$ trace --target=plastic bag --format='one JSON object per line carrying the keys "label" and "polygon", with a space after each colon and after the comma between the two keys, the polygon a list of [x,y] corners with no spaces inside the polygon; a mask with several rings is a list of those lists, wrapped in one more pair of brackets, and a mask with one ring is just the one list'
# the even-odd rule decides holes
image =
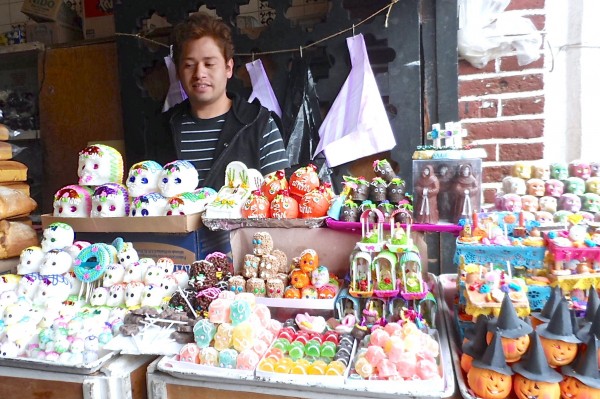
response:
{"label": "plastic bag", "polygon": [[253,90],[248,100],[251,103],[256,97],[260,101],[261,105],[281,117],[282,112],[267,75],[261,60],[258,59],[245,65],[249,74]]}
{"label": "plastic bag", "polygon": [[324,150],[328,164],[333,167],[370,155],[390,150],[397,145],[369,61],[363,36],[360,34],[347,39],[352,68],[346,80],[319,130],[320,140],[316,153]]}
{"label": "plastic bag", "polygon": [[168,71],[169,79],[170,83],[169,88],[163,107],[162,112],[164,112],[181,102],[188,98],[187,95],[183,89],[179,80],[177,76],[176,67],[172,59],[172,56],[167,56],[163,58]]}
{"label": "plastic bag", "polygon": [[515,51],[519,65],[526,65],[540,58],[540,49],[542,42],[542,37],[531,20],[511,12],[504,12],[511,0],[465,0],[462,21],[462,26],[458,31],[458,49],[460,56],[477,68],[482,68],[491,60]]}

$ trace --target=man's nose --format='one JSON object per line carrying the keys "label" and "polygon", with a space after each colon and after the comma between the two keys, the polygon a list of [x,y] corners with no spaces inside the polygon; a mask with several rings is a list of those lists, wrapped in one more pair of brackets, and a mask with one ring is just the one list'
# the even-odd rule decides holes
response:
{"label": "man's nose", "polygon": [[194,77],[199,78],[201,78],[205,76],[206,74],[206,68],[200,63],[198,63],[194,71]]}

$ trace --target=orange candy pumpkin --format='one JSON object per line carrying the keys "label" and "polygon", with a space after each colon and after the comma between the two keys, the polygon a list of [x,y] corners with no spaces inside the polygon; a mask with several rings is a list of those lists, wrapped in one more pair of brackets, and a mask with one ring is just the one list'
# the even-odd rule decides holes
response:
{"label": "orange candy pumpkin", "polygon": [[319,187],[320,183],[316,169],[317,169],[315,165],[309,164],[308,166],[297,169],[290,178],[289,183],[289,189],[292,196],[296,197],[297,200],[301,200],[303,195],[316,189]]}
{"label": "orange candy pumpkin", "polygon": [[268,200],[261,192],[257,190],[246,200],[242,206],[241,213],[243,218],[255,219],[259,219],[268,218],[270,213],[270,204]]}
{"label": "orange candy pumpkin", "polygon": [[576,357],[578,346],[576,343],[569,343],[564,341],[549,339],[540,336],[541,343],[548,363],[551,367],[558,367],[570,364]]}
{"label": "orange candy pumpkin", "polygon": [[308,275],[300,269],[295,269],[291,272],[290,279],[290,283],[294,288],[301,289],[309,285],[310,283],[310,279]]}
{"label": "orange candy pumpkin", "polygon": [[297,288],[292,286],[287,286],[284,292],[284,298],[293,299],[300,299],[301,297],[301,293],[300,289]]}
{"label": "orange candy pumpkin", "polygon": [[288,190],[288,183],[285,174],[284,170],[279,170],[266,175],[263,183],[261,187],[261,191],[266,198],[271,202],[281,190]]}
{"label": "orange candy pumpkin", "polygon": [[514,392],[518,399],[528,399],[532,398],[543,399],[560,399],[561,393],[559,383],[553,383],[540,381],[536,381],[528,379],[517,373],[514,377]]}
{"label": "orange candy pumpkin", "polygon": [[[502,346],[505,356],[507,363],[513,363],[519,361],[528,349],[530,343],[530,339],[529,335],[524,335],[518,338],[514,338],[501,337]],[[488,344],[490,341],[491,343],[492,333],[488,332],[487,337]]]}
{"label": "orange candy pumpkin", "polygon": [[286,190],[282,190],[273,200],[270,205],[270,214],[272,218],[280,219],[284,219],[297,218],[299,213],[298,204],[296,200],[290,196]]}
{"label": "orange candy pumpkin", "polygon": [[591,387],[582,383],[582,382],[575,378],[570,376],[566,376],[559,384],[561,394],[563,398],[584,399],[596,399],[600,398],[600,389]]}
{"label": "orange candy pumpkin", "polygon": [[301,201],[299,205],[299,211],[302,218],[317,218],[321,217],[326,216],[329,208],[330,202],[324,192],[319,188],[308,193],[303,196]]}
{"label": "orange candy pumpkin", "polygon": [[305,249],[300,255],[299,268],[305,273],[310,273],[314,270],[319,266],[319,259],[318,255],[315,250],[311,249]]}
{"label": "orange candy pumpkin", "polygon": [[492,370],[474,367],[471,367],[467,375],[468,385],[479,398],[486,399],[504,399],[508,397],[512,388],[512,376],[502,374]]}

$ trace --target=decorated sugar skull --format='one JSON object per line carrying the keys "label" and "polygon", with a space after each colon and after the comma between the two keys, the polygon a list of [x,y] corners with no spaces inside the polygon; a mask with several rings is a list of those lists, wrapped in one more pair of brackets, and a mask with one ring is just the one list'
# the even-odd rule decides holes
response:
{"label": "decorated sugar skull", "polygon": [[38,273],[31,273],[25,275],[20,279],[17,290],[17,295],[22,296],[26,298],[31,301],[32,300],[37,289],[41,281],[42,276]]}
{"label": "decorated sugar skull", "polygon": [[72,258],[67,251],[60,250],[55,249],[47,252],[44,258],[44,260],[40,268],[40,274],[45,275],[49,275],[62,274],[66,273],[71,269],[73,262]]}
{"label": "decorated sugar skull", "polygon": [[101,144],[95,144],[85,148],[79,152],[78,171],[79,181],[79,185],[90,186],[96,186],[103,185],[107,183],[121,183],[123,178],[123,162],[121,154],[115,148]]}
{"label": "decorated sugar skull", "polygon": [[172,197],[181,193],[195,191],[199,181],[198,173],[193,164],[188,161],[182,160],[177,160],[164,165],[162,170],[158,184],[159,192],[165,197]]}
{"label": "decorated sugar skull", "polygon": [[288,183],[286,179],[284,170],[279,170],[269,174],[265,176],[263,184],[261,188],[262,194],[267,198],[268,202],[271,202],[279,192],[279,191],[288,189]]}
{"label": "decorated sugar skull", "polygon": [[514,212],[518,212],[522,210],[522,201],[520,196],[516,194],[504,194],[502,197],[502,206],[503,210]]}
{"label": "decorated sugar skull", "polygon": [[299,202],[303,195],[318,188],[320,184],[317,172],[316,173],[317,167],[311,164],[307,166],[297,169],[291,176],[289,182],[289,190],[292,196],[296,197]]}
{"label": "decorated sugar skull", "polygon": [[53,306],[57,306],[68,298],[71,290],[71,286],[69,280],[60,275],[51,275],[49,276],[43,276],[43,277],[34,295],[33,304],[40,307]]}
{"label": "decorated sugar skull", "polygon": [[568,222],[570,216],[574,214],[573,212],[565,210],[558,210],[558,211],[554,213],[554,220],[556,223],[560,223],[565,224]]}
{"label": "decorated sugar skull", "polygon": [[316,251],[312,249],[307,249],[302,251],[300,255],[300,259],[299,266],[301,270],[305,273],[310,273],[314,270],[319,267],[319,259],[318,255]]}
{"label": "decorated sugar skull", "polygon": [[556,212],[557,208],[557,198],[550,196],[544,196],[539,199],[539,209],[540,211],[544,211],[552,213]]}
{"label": "decorated sugar skull", "polygon": [[40,266],[42,265],[44,258],[44,253],[41,247],[32,246],[27,248],[26,248],[21,252],[19,262],[17,266],[17,273],[21,275],[39,272]]}
{"label": "decorated sugar skull", "polygon": [[141,296],[141,306],[159,307],[161,305],[164,292],[163,291],[160,286],[152,284],[146,285],[143,289]]}
{"label": "decorated sugar skull", "polygon": [[590,193],[599,194],[600,194],[600,177],[596,176],[593,176],[586,180],[586,192]]}
{"label": "decorated sugar skull", "polygon": [[521,197],[522,206],[522,210],[525,211],[530,212],[534,212],[538,211],[539,207],[539,201],[537,197],[532,195],[525,195]]}
{"label": "decorated sugar skull", "polygon": [[246,301],[237,299],[231,305],[230,309],[230,313],[231,325],[236,326],[247,320],[250,316],[252,311],[250,304]]}
{"label": "decorated sugar skull", "polygon": [[174,268],[174,263],[172,259],[167,257],[162,257],[164,258],[159,258],[156,263],[156,265],[162,268],[165,275],[167,274],[171,274],[173,272]]}
{"label": "decorated sugar skull", "polygon": [[314,287],[319,288],[328,283],[329,281],[329,272],[326,266],[319,266],[311,272],[311,282]]}
{"label": "decorated sugar skull", "polygon": [[533,179],[529,179],[526,183],[527,189],[527,194],[530,195],[534,196],[539,197],[543,196],[545,192],[545,183],[542,179],[532,178]]}
{"label": "decorated sugar skull", "polygon": [[591,168],[589,163],[581,160],[575,160],[570,162],[568,166],[569,175],[573,177],[578,177],[584,179],[582,180],[587,180],[591,175]]}
{"label": "decorated sugar skull", "polygon": [[71,226],[64,223],[56,222],[51,224],[44,230],[41,245],[43,252],[47,252],[54,249],[61,249],[73,245],[74,239],[74,232]]}
{"label": "decorated sugar skull", "polygon": [[556,197],[557,198],[561,196],[564,192],[564,184],[562,181],[555,179],[551,179],[545,182],[545,195],[548,196]]}
{"label": "decorated sugar skull", "polygon": [[283,281],[279,278],[271,278],[266,281],[266,296],[270,298],[282,298],[284,294],[285,289],[285,285]]}
{"label": "decorated sugar skull", "polygon": [[121,264],[109,264],[103,276],[103,287],[110,287],[116,284],[122,283],[124,278],[125,272],[125,266]]}
{"label": "decorated sugar skull", "polygon": [[55,193],[53,203],[53,216],[60,217],[89,217],[91,210],[91,197],[93,190],[88,187],[76,185],[69,185],[62,188]]}
{"label": "decorated sugar skull", "polygon": [[123,242],[119,248],[117,248],[117,256],[119,263],[126,267],[130,264],[139,261],[139,256],[132,243],[130,242]]}
{"label": "decorated sugar skull", "polygon": [[179,361],[186,362],[195,363],[199,363],[199,358],[200,350],[198,346],[194,343],[189,343],[184,345],[181,349],[179,353]]}
{"label": "decorated sugar skull", "polygon": [[125,301],[126,289],[126,284],[122,283],[117,283],[110,286],[107,300],[106,305],[112,307],[116,307],[124,305]]}
{"label": "decorated sugar skull", "polygon": [[558,163],[552,163],[550,167],[550,175],[551,179],[564,180],[565,180],[569,177],[567,164],[560,162],[556,162]]}
{"label": "decorated sugar skull", "polygon": [[576,195],[571,193],[566,193],[559,198],[558,207],[559,210],[564,210],[572,212],[578,212],[581,208],[581,202],[580,197]]}
{"label": "decorated sugar skull", "polygon": [[583,195],[585,191],[585,182],[582,178],[576,177],[569,177],[565,182],[565,186],[566,192],[571,193],[577,195]]}
{"label": "decorated sugar skull", "polygon": [[595,221],[595,217],[594,213],[587,211],[578,211],[580,212],[575,213],[583,218],[582,220],[588,223],[590,222],[594,222]]}
{"label": "decorated sugar skull", "polygon": [[[299,211],[302,218],[315,218],[322,217],[326,215],[329,208],[330,202],[324,192],[324,188],[321,190],[322,185],[319,189],[311,191],[303,196],[299,204]],[[384,190],[383,196],[385,199],[385,188]]]}
{"label": "decorated sugar skull", "polygon": [[178,286],[182,289],[188,287],[189,279],[189,274],[184,270],[177,270],[172,273],[173,277],[176,279]]}
{"label": "decorated sugar skull", "polygon": [[273,249],[273,240],[271,236],[268,232],[258,232],[253,235],[252,243],[254,248],[253,251],[254,255],[258,256],[262,256],[270,254]]}
{"label": "decorated sugar skull", "polygon": [[151,193],[158,192],[158,184],[162,170],[162,166],[155,161],[148,160],[135,163],[129,170],[128,176],[126,184],[130,197],[137,197]]}
{"label": "decorated sugar skull", "polygon": [[228,323],[230,319],[230,306],[232,302],[231,300],[221,298],[217,298],[210,303],[208,310],[208,314],[209,320],[213,323]]}
{"label": "decorated sugar skull", "polygon": [[262,192],[258,191],[253,192],[243,204],[241,210],[242,218],[255,219],[263,219],[269,217],[270,203],[266,196]]}
{"label": "decorated sugar skull", "polygon": [[229,323],[225,321],[220,324],[217,329],[214,339],[214,346],[217,350],[222,351],[231,347],[232,346],[233,332],[233,326]]}
{"label": "decorated sugar skull", "polygon": [[582,204],[582,208],[583,210],[588,212],[595,213],[600,212],[600,195],[593,193],[585,193],[581,198]]}
{"label": "decorated sugar skull", "polygon": [[17,358],[22,351],[22,348],[15,342],[8,340],[7,341],[0,344],[0,357],[9,358]]}
{"label": "decorated sugar skull", "polygon": [[502,183],[503,187],[503,191],[506,195],[507,193],[522,195],[526,194],[526,184],[524,179],[517,177],[512,176],[508,176],[503,179]]}
{"label": "decorated sugar skull", "polygon": [[600,177],[600,163],[598,162],[591,162],[590,165],[591,177]]}
{"label": "decorated sugar skull", "polygon": [[169,297],[173,295],[177,290],[179,286],[178,284],[178,280],[172,275],[168,275],[164,276],[160,283],[160,287],[163,291],[163,296],[167,296]]}
{"label": "decorated sugar skull", "polygon": [[130,209],[130,216],[134,217],[163,216],[167,205],[167,199],[158,192],[154,192],[134,197]]}
{"label": "decorated sugar skull", "polygon": [[109,289],[105,287],[98,287],[93,290],[90,300],[90,304],[93,306],[103,306],[107,304],[107,302],[109,294]]}
{"label": "decorated sugar skull", "polygon": [[213,189],[205,187],[191,192],[186,192],[179,194],[167,199],[167,202],[163,211],[163,215],[168,216],[187,215],[202,212],[206,207],[206,205],[214,200],[217,194]]}
{"label": "decorated sugar skull", "polygon": [[201,319],[195,324],[193,328],[194,338],[197,345],[201,348],[207,348],[214,337],[216,333],[216,326],[207,319]]}
{"label": "decorated sugar skull", "polygon": [[127,307],[131,307],[135,306],[140,305],[143,291],[145,286],[142,282],[138,281],[132,281],[127,284],[125,294],[125,303]]}
{"label": "decorated sugar skull", "polygon": [[152,265],[154,266],[149,266],[143,279],[145,284],[149,284],[160,285],[162,280],[167,274],[164,269],[161,265]]}
{"label": "decorated sugar skull", "polygon": [[2,293],[8,291],[13,291],[17,289],[19,282],[21,278],[19,275],[10,274],[0,275],[0,293]]}
{"label": "decorated sugar skull", "polygon": [[537,163],[532,166],[532,174],[531,172],[532,178],[534,178],[541,179],[545,181],[550,179],[550,166],[548,163],[542,162],[541,163]]}
{"label": "decorated sugar skull", "polygon": [[513,165],[512,172],[512,176],[521,178],[525,180],[527,180],[531,178],[531,168],[532,170],[531,164],[523,162],[518,162]]}
{"label": "decorated sugar skull", "polygon": [[135,281],[142,282],[149,266],[143,262],[139,262],[134,262],[128,265],[125,270],[125,274],[123,280],[123,282],[127,283]]}
{"label": "decorated sugar skull", "polygon": [[223,349],[219,354],[219,368],[225,368],[232,369],[236,367],[237,361],[238,352],[233,349]]}
{"label": "decorated sugar skull", "polygon": [[92,196],[92,208],[90,216],[93,217],[121,217],[128,216],[130,204],[129,203],[129,198],[126,187],[117,183],[108,183],[97,187]]}

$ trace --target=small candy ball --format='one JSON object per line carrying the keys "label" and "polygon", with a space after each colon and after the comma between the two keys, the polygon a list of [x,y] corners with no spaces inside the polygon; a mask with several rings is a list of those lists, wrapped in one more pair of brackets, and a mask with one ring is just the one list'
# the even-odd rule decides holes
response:
{"label": "small candy ball", "polygon": [[358,359],[355,364],[355,369],[358,374],[364,379],[368,379],[373,373],[374,372],[374,368],[370,362],[364,357]]}

